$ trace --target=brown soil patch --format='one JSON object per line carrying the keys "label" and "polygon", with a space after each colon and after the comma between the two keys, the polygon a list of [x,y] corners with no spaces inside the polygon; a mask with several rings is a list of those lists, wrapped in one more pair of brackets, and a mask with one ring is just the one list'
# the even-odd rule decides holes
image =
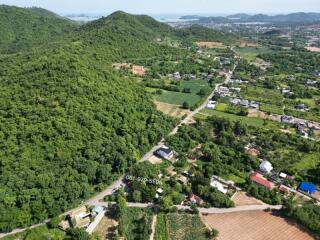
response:
{"label": "brown soil patch", "polygon": [[258,111],[255,109],[249,109],[249,112],[248,117],[251,117],[264,119],[268,119],[268,115],[266,113],[259,111]]}
{"label": "brown soil patch", "polygon": [[148,159],[149,162],[153,164],[158,164],[162,163],[162,159],[154,155]]}
{"label": "brown soil patch", "polygon": [[146,69],[142,66],[137,65],[133,65],[131,69],[133,74],[140,76],[144,76],[146,73]]}
{"label": "brown soil patch", "polygon": [[236,206],[240,206],[257,205],[261,205],[264,203],[259,200],[255,198],[248,195],[247,193],[243,192],[236,192],[232,199],[234,202]]}
{"label": "brown soil patch", "polygon": [[196,44],[198,47],[207,48],[211,48],[209,49],[216,48],[225,48],[225,45],[223,43],[219,42],[196,42]]}
{"label": "brown soil patch", "polygon": [[283,218],[264,211],[249,211],[245,212],[241,212],[218,214],[213,214],[201,217],[206,225],[216,229],[219,231],[219,235],[218,240],[289,240],[312,240],[314,238],[300,227]]}
{"label": "brown soil patch", "polygon": [[243,48],[248,47],[258,47],[261,45],[254,43],[243,40],[242,39],[239,43],[239,47]]}
{"label": "brown soil patch", "polygon": [[161,102],[155,102],[157,110],[158,110],[169,116],[177,118],[182,118],[182,117],[190,112],[189,110],[181,109],[180,106],[176,105],[169,104]]}
{"label": "brown soil patch", "polygon": [[94,231],[100,238],[102,240],[110,240],[114,239],[115,234],[117,230],[118,224],[116,221],[107,217],[104,217]]}

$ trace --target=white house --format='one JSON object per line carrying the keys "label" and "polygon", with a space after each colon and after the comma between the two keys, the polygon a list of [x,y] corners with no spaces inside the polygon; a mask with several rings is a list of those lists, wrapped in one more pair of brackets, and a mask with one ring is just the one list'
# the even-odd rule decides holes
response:
{"label": "white house", "polygon": [[211,100],[210,99],[206,105],[206,108],[209,109],[215,109],[216,105],[216,101]]}
{"label": "white house", "polygon": [[219,191],[224,194],[226,194],[228,190],[225,188],[223,184],[217,181],[213,178],[212,178],[210,183],[210,187],[211,186],[215,188]]}
{"label": "white house", "polygon": [[259,169],[264,172],[269,173],[273,170],[273,168],[272,164],[268,161],[264,161],[260,164]]}

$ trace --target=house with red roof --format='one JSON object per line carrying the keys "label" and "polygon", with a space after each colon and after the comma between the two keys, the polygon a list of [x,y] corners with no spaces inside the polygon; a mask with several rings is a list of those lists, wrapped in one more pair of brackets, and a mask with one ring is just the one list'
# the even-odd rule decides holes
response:
{"label": "house with red roof", "polygon": [[251,181],[257,184],[265,187],[270,190],[271,190],[275,187],[274,183],[273,183],[269,181],[265,178],[264,178],[262,174],[255,172],[250,175],[250,177]]}

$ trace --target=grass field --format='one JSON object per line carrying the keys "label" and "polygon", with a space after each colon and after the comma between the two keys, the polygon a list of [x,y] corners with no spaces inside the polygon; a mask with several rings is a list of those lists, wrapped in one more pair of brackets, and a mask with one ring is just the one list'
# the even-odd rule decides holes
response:
{"label": "grass field", "polygon": [[276,122],[265,120],[257,118],[253,118],[231,114],[214,110],[204,109],[206,110],[202,110],[198,115],[197,113],[196,118],[202,119],[206,119],[209,116],[215,116],[224,118],[228,119],[232,121],[240,121],[250,126],[258,127],[262,127],[272,129],[279,129],[280,127],[280,125]]}
{"label": "grass field", "polygon": [[120,219],[120,223],[122,221],[123,230],[123,234],[126,240],[133,240],[138,239],[145,240],[149,240],[149,235],[147,234],[141,234],[142,230],[149,229],[151,229],[152,215],[152,213],[150,209],[130,208],[128,208],[126,214]]}
{"label": "grass field", "polygon": [[201,99],[201,97],[199,95],[186,93],[176,92],[161,90],[164,92],[160,95],[155,95],[156,102],[157,101],[181,106],[184,102],[187,102],[190,106],[194,105],[200,101]]}
{"label": "grass field", "polygon": [[249,61],[254,61],[259,54],[272,52],[272,50],[266,47],[246,47],[242,48],[235,48],[235,51],[243,58]]}
{"label": "grass field", "polygon": [[206,236],[206,228],[202,222],[198,215],[182,214],[173,213],[167,215],[167,226],[169,230],[169,236],[171,240],[204,240],[208,239]]}
{"label": "grass field", "polygon": [[304,157],[301,161],[297,163],[294,167],[297,171],[301,171],[311,169],[315,169],[320,163],[320,153],[315,153],[313,154],[309,154]]}
{"label": "grass field", "polygon": [[208,90],[209,92],[211,89],[207,82],[202,80],[191,80],[189,81],[181,81],[180,84],[180,88],[181,92],[184,88],[189,88],[191,90],[192,94],[198,94],[200,90],[201,89],[203,88]]}
{"label": "grass field", "polygon": [[271,90],[259,87],[246,87],[248,88],[243,88],[243,91],[241,92],[241,96],[246,99],[275,105],[282,106],[283,102],[283,96],[278,92],[274,90]]}
{"label": "grass field", "polygon": [[283,110],[282,106],[275,105],[271,104],[263,104],[261,105],[260,106],[260,110],[264,112],[276,114],[282,115],[283,114]]}
{"label": "grass field", "polygon": [[240,212],[219,214],[213,214],[201,217],[206,224],[218,230],[219,234],[218,240],[263,240],[310,240],[315,239],[303,229],[292,222],[277,215],[262,211],[248,211],[244,212]]}

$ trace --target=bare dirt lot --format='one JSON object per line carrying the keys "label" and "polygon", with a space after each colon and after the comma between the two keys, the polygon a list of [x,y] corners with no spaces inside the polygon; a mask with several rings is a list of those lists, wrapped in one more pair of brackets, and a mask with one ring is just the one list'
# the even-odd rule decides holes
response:
{"label": "bare dirt lot", "polygon": [[318,47],[306,47],[306,49],[312,52],[320,52],[320,48]]}
{"label": "bare dirt lot", "polygon": [[242,41],[239,42],[239,47],[243,48],[248,47],[258,47],[261,45],[254,43],[250,42],[242,40]]}
{"label": "bare dirt lot", "polygon": [[148,159],[150,163],[154,164],[158,164],[162,163],[162,159],[154,155]]}
{"label": "bare dirt lot", "polygon": [[232,199],[234,202],[236,206],[240,206],[255,205],[262,205],[263,203],[259,200],[255,198],[248,195],[244,192],[237,192],[233,197]]}
{"label": "bare dirt lot", "polygon": [[219,42],[196,42],[196,44],[198,47],[207,48],[225,48],[225,45],[223,43]]}
{"label": "bare dirt lot", "polygon": [[181,109],[178,105],[174,105],[161,102],[155,102],[157,109],[158,110],[169,116],[178,118],[182,118],[185,114],[188,114],[189,110]]}
{"label": "bare dirt lot", "polygon": [[107,217],[104,217],[101,221],[97,227],[94,231],[97,235],[99,235],[101,240],[109,240],[114,239],[116,229],[117,229],[118,224],[119,223],[114,220]]}
{"label": "bare dirt lot", "polygon": [[242,212],[218,214],[212,214],[201,217],[205,224],[205,225],[218,230],[219,234],[218,240],[312,240],[314,238],[301,228],[281,217],[262,211],[248,211],[246,212]]}

